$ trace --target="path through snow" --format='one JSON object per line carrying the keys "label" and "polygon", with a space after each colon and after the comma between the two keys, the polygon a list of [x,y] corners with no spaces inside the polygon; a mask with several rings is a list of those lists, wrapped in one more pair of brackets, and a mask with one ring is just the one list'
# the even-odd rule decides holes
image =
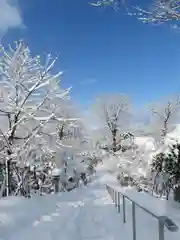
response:
{"label": "path through snow", "polygon": [[[58,196],[56,195],[33,199],[31,200],[24,200],[18,199],[19,201],[15,199],[2,200],[0,206],[1,218],[5,221],[0,223],[1,232],[1,240],[40,240],[38,239],[49,240],[61,239],[66,240],[88,240],[92,239],[97,240],[114,240],[118,239],[122,232],[120,221],[120,216],[116,212],[111,200],[108,195],[104,186],[90,186],[85,188],[76,190],[76,191],[68,193],[63,193]],[[14,200],[17,201],[15,205],[11,206],[10,202]],[[2,214],[6,215],[6,219]],[[114,224],[118,222],[120,224]],[[5,220],[9,219],[9,221]]]}
{"label": "path through snow", "polygon": [[[95,182],[83,188],[67,193],[62,193],[58,195],[54,195],[42,197],[35,197],[32,199],[16,198],[12,197],[0,200],[0,240],[55,240],[57,239],[68,240],[132,240],[132,224],[131,203],[127,201],[126,203],[127,223],[123,225],[122,218],[122,213],[118,214],[107,192],[105,186],[96,180]],[[136,210],[137,230],[137,240],[154,240],[158,239],[158,228],[157,221],[148,214],[137,208]],[[180,240],[180,232],[172,233],[165,229],[165,240]],[[177,215],[173,214],[177,224],[179,221],[179,212],[175,211]],[[149,197],[145,198],[153,204],[152,198]],[[140,198],[141,194],[136,193]],[[161,200],[158,204],[162,204]]]}

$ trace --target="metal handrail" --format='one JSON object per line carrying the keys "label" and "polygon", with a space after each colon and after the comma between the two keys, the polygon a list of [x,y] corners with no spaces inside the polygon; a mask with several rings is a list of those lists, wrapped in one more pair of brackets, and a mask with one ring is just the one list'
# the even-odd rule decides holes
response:
{"label": "metal handrail", "polygon": [[158,230],[159,236],[158,240],[164,240],[164,227],[166,227],[169,231],[173,232],[178,230],[179,229],[177,225],[173,222],[173,220],[166,216],[159,216],[152,212],[148,209],[132,199],[124,193],[117,191],[112,187],[108,185],[106,185],[107,190],[112,199],[115,204],[116,209],[117,208],[119,214],[121,212],[120,199],[121,196],[122,198],[122,202],[123,218],[123,222],[126,223],[126,204],[125,200],[127,199],[132,202],[132,222],[133,236],[133,240],[134,240],[138,239],[135,237],[137,236],[136,231],[136,210],[135,212],[136,206],[142,209],[149,214],[158,220]]}

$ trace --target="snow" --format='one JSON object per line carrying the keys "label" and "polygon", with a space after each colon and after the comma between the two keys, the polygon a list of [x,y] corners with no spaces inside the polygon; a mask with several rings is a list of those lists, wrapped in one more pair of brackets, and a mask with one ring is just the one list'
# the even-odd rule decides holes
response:
{"label": "snow", "polygon": [[155,146],[155,144],[156,146],[155,141],[153,137],[135,137],[134,142],[137,146],[138,144],[138,147],[144,151],[152,151],[156,150]]}
{"label": "snow", "polygon": [[121,234],[121,229],[115,225],[110,224],[113,221],[119,221],[119,216],[116,215],[114,207],[111,200],[108,195],[104,186],[100,187],[97,185],[93,185],[86,188],[82,188],[70,193],[62,193],[62,194],[36,198],[28,200],[17,198],[9,198],[1,200],[0,209],[1,214],[0,217],[1,239],[16,240],[44,239],[42,240],[61,239],[67,240],[72,239],[119,239],[119,235]]}
{"label": "snow", "polygon": [[118,175],[122,172],[124,172],[130,174],[135,178],[133,179],[137,179],[141,176],[145,177],[149,177],[150,163],[151,165],[154,154],[156,154],[156,143],[154,138],[152,137],[135,137],[134,140],[134,144],[133,148],[125,151],[126,152],[118,151],[113,155],[107,153],[106,156],[103,156],[103,163],[107,170],[108,170],[115,173],[114,174]]}
{"label": "snow", "polygon": [[[94,177],[93,182],[87,186],[83,186],[71,192],[59,193],[61,194],[39,197],[35,197],[31,199],[27,199],[16,197],[9,197],[0,200],[0,224],[1,240],[37,240],[41,239],[46,240],[54,240],[58,239],[69,240],[96,240],[112,240],[121,239],[132,240],[132,228],[131,205],[130,201],[126,200],[126,213],[127,223],[123,225],[122,214],[117,213],[113,203],[106,189],[105,184],[107,183],[142,205],[158,215],[162,215],[166,214],[170,217],[180,226],[180,215],[178,210],[164,201],[152,197],[144,193],[135,192],[133,188],[121,188],[117,186],[116,181],[113,176],[104,173],[104,169],[99,166],[98,173]],[[139,208],[136,208],[137,223],[137,240],[146,240],[158,239],[157,224],[157,220],[148,214],[144,212]],[[180,238],[180,231],[173,233],[165,229],[165,239],[168,240],[171,238],[175,240]]]}
{"label": "snow", "polygon": [[167,134],[167,138],[166,136],[167,141],[171,141],[169,140],[174,139],[180,140],[179,135],[180,137],[180,124],[177,124],[174,130]]}
{"label": "snow", "polygon": [[[169,132],[165,138],[164,144],[159,147],[155,152],[154,155],[158,155],[157,154],[162,152],[166,154],[169,154],[172,146],[174,144],[176,144],[180,142],[180,124],[176,124],[175,128],[170,132]],[[175,149],[175,153],[177,153],[176,151]]]}
{"label": "snow", "polygon": [[60,176],[62,172],[62,169],[56,168],[55,167],[52,171],[52,176]]}
{"label": "snow", "polygon": [[[126,211],[126,223],[123,228],[124,238],[129,240],[132,239],[132,210],[132,205],[131,201],[127,199],[128,198],[132,200],[136,203],[136,219],[137,239],[150,239],[148,240],[154,239],[158,239],[158,223],[157,219],[151,216],[154,215],[158,217],[162,216],[166,216],[172,219],[175,224],[180,228],[180,213],[179,215],[180,208],[180,204],[175,202],[170,199],[169,201],[162,199],[156,198],[144,192],[138,192],[132,187],[120,187],[117,181],[113,175],[108,174],[104,174],[104,169],[100,168],[100,174],[101,178],[98,181],[102,184],[107,184],[116,191],[122,194],[127,197],[125,207]],[[174,240],[179,239],[180,235],[180,229],[176,232],[172,233],[165,228],[165,239],[167,240],[172,238]],[[139,206],[149,211],[153,214],[151,215],[143,210]],[[130,230],[131,234],[129,239],[127,233]],[[120,203],[122,205],[122,196]],[[126,233],[125,228],[127,231]]]}

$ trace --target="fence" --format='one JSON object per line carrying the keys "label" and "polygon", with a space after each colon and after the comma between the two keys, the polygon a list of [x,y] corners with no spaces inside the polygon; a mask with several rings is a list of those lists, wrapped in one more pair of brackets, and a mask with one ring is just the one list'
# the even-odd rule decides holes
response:
{"label": "fence", "polygon": [[161,216],[157,215],[133,200],[130,197],[119,191],[117,191],[113,188],[107,185],[106,186],[107,190],[112,199],[115,204],[116,209],[117,208],[119,214],[121,211],[121,196],[122,198],[122,209],[123,219],[123,223],[126,223],[126,199],[128,199],[132,204],[132,220],[133,240],[137,240],[136,235],[136,211],[136,206],[140,208],[149,214],[153,217],[157,219],[158,223],[158,236],[159,236],[158,240],[164,240],[164,227],[166,227],[169,231],[173,232],[178,230],[178,226],[169,218],[166,216]]}

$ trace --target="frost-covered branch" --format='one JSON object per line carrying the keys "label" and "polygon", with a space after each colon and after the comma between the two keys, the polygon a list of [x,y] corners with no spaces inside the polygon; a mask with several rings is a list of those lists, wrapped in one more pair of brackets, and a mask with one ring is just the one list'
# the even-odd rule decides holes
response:
{"label": "frost-covered branch", "polygon": [[155,106],[151,108],[152,114],[153,114],[155,123],[158,124],[158,125],[160,129],[160,134],[163,139],[167,134],[169,130],[170,124],[174,123],[178,116],[180,108],[180,102],[179,95],[178,97],[171,99],[173,100],[168,100],[160,103],[155,104]]}
{"label": "frost-covered branch", "polygon": [[101,0],[97,1],[91,1],[89,4],[94,7],[98,7],[105,8],[109,7],[116,11],[120,9],[121,5],[129,16],[134,16],[138,19],[144,23],[152,23],[159,24],[167,22],[174,28],[180,28],[176,21],[180,20],[180,1],[178,0],[152,0],[148,2],[143,2],[139,5],[136,5],[136,1],[131,2],[127,0],[128,1],[122,0]]}
{"label": "frost-covered branch", "polygon": [[148,10],[143,9],[140,7],[136,7],[137,12],[137,16],[139,20],[143,21],[145,23],[155,22],[158,23],[169,22],[176,21],[180,19],[180,1],[178,0],[153,0],[153,4],[148,8]]}
{"label": "frost-covered branch", "polygon": [[[42,64],[39,57],[33,57],[27,45],[24,42],[20,41],[15,43],[15,48],[10,47],[7,51],[3,46],[2,49],[0,59],[0,92],[1,90],[0,107],[1,117],[3,121],[6,121],[4,125],[5,125],[0,134],[1,135],[1,139],[7,151],[3,153],[4,158],[8,169],[12,160],[24,164],[27,162],[32,160],[30,155],[28,153],[33,145],[40,158],[44,151],[37,148],[38,144],[43,144],[48,146],[50,143],[46,136],[49,135],[56,139],[56,135],[54,133],[59,122],[66,121],[66,120],[63,116],[59,117],[56,106],[54,103],[60,101],[68,95],[70,89],[62,90],[59,85],[62,72],[56,74],[52,74],[51,71],[57,59],[52,60],[50,55],[48,55],[44,67]],[[10,180],[10,170],[7,170],[6,174]],[[69,123],[73,121],[73,119],[69,119]],[[10,183],[6,183],[7,186],[10,186]],[[8,121],[4,120],[6,116]],[[53,144],[57,144],[55,140]],[[60,108],[62,105],[58,104]]]}
{"label": "frost-covered branch", "polygon": [[119,130],[126,125],[126,123],[130,115],[129,114],[129,110],[130,106],[129,101],[126,96],[122,95],[112,95],[108,96],[102,96],[98,98],[95,104],[95,110],[97,115],[101,120],[104,125],[108,128],[111,134],[112,140],[112,147],[114,152],[118,151],[117,146],[117,139]]}

